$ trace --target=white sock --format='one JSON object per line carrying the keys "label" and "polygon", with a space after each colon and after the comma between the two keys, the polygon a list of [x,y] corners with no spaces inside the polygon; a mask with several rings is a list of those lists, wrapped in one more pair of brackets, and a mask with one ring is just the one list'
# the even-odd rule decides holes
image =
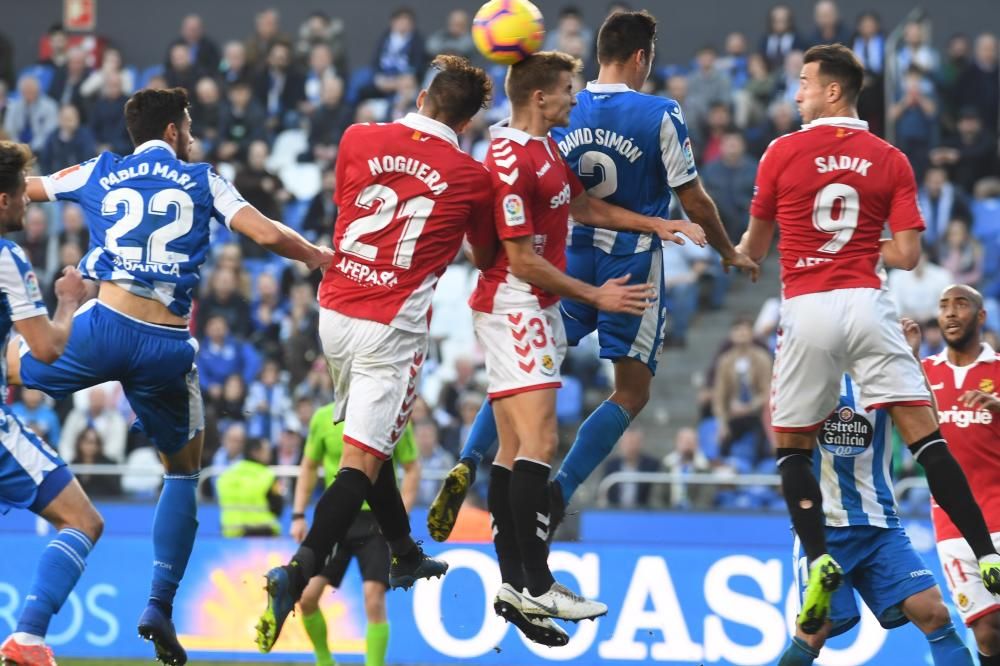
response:
{"label": "white sock", "polygon": [[44,645],[44,637],[31,634],[24,632],[16,632],[11,635],[11,639],[18,644],[27,646],[40,645]]}

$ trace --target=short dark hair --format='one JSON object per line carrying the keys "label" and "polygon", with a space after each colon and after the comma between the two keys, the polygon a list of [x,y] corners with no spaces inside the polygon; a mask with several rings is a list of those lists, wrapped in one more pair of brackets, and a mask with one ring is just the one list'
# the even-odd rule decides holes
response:
{"label": "short dark hair", "polygon": [[34,157],[28,145],[11,141],[0,141],[0,192],[13,196],[24,184],[26,171],[34,161]]}
{"label": "short dark hair", "polygon": [[481,109],[486,108],[492,97],[493,84],[491,78],[482,68],[475,66],[465,57],[453,55],[437,55],[430,65],[438,70],[427,90],[427,100],[435,114],[441,121],[450,126],[458,125],[470,119]]}
{"label": "short dark hair", "polygon": [[179,127],[183,121],[185,112],[189,107],[188,95],[185,89],[178,87],[160,90],[141,90],[133,94],[125,106],[125,117],[127,129],[135,147],[151,140],[162,139],[166,128],[172,123]]}
{"label": "short dark hair", "polygon": [[597,61],[602,64],[620,63],[627,60],[640,49],[650,53],[656,40],[656,19],[646,11],[615,12],[606,18],[599,31],[597,42]]}
{"label": "short dark hair", "polygon": [[864,81],[864,67],[852,50],[841,44],[812,46],[804,55],[804,64],[815,62],[819,64],[819,74],[840,84],[843,95],[852,105],[856,104]]}
{"label": "short dark hair", "polygon": [[507,95],[512,105],[519,105],[527,102],[535,90],[548,91],[558,83],[559,76],[563,71],[574,75],[582,70],[582,63],[578,58],[559,51],[542,51],[531,55],[510,67],[506,78],[505,87]]}

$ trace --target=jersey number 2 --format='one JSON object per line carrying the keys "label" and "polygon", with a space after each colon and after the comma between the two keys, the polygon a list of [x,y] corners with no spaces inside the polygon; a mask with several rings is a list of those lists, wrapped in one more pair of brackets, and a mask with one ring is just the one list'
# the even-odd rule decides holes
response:
{"label": "jersey number 2", "polygon": [[105,244],[107,249],[126,260],[140,262],[146,261],[158,264],[174,264],[189,261],[189,255],[167,249],[168,244],[186,235],[193,228],[193,201],[187,193],[179,189],[167,189],[158,191],[149,199],[148,212],[152,215],[167,216],[173,208],[174,219],[165,225],[157,228],[148,237],[145,248],[134,246],[121,246],[119,242],[123,236],[140,226],[147,209],[142,195],[134,189],[122,188],[109,191],[102,200],[102,215],[112,216],[118,213],[120,208],[124,208],[124,215],[107,230]]}
{"label": "jersey number 2", "polygon": [[598,151],[592,150],[581,154],[578,164],[578,172],[581,177],[587,177],[600,176],[600,181],[588,188],[587,192],[592,196],[598,198],[605,198],[615,193],[618,186],[618,177],[616,165],[613,159],[608,155]]}
{"label": "jersey number 2", "polygon": [[833,238],[824,244],[818,251],[834,255],[844,248],[853,236],[857,228],[860,210],[860,198],[856,189],[843,183],[832,183],[822,188],[816,195],[813,211],[813,223],[815,228],[825,233],[833,234]]}
{"label": "jersey number 2", "polygon": [[373,210],[372,214],[358,218],[349,223],[339,245],[339,251],[357,256],[371,262],[375,261],[379,250],[378,245],[362,242],[361,237],[381,231],[390,225],[397,217],[406,220],[399,239],[396,243],[392,264],[401,269],[410,269],[416,244],[431,213],[435,202],[427,197],[416,196],[399,205],[398,196],[394,190],[384,185],[375,184],[365,188],[356,199],[356,205],[362,209]]}

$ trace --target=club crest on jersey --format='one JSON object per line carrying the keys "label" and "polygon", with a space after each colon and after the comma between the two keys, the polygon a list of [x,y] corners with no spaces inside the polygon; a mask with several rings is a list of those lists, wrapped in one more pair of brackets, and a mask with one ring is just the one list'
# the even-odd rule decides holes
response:
{"label": "club crest on jersey", "polygon": [[979,390],[985,393],[993,393],[995,389],[994,381],[990,378],[985,378],[980,381]]}
{"label": "club crest on jersey", "polygon": [[956,600],[956,605],[960,610],[964,612],[969,610],[973,605],[971,601],[967,595],[961,592],[956,595],[955,602]]}
{"label": "club crest on jersey", "polygon": [[551,376],[555,374],[555,366],[554,362],[552,358],[549,354],[544,354],[541,359],[541,372],[547,376]]}
{"label": "club crest on jersey", "polygon": [[826,420],[821,429],[819,440],[824,449],[837,456],[853,457],[861,454],[870,447],[874,439],[874,429],[871,422],[852,408],[844,405]]}
{"label": "club crest on jersey", "polygon": [[502,199],[502,204],[505,222],[509,226],[516,226],[523,225],[526,221],[523,200],[519,195],[513,194],[508,194]]}

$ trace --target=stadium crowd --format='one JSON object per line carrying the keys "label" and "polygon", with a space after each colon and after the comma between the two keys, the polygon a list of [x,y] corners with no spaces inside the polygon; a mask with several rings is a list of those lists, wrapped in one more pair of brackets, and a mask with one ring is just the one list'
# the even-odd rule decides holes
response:
{"label": "stadium crowd", "polygon": [[[39,40],[38,63],[15,74],[9,48],[0,48],[0,118],[4,134],[34,147],[40,172],[50,173],[87,159],[102,150],[131,152],[122,112],[127,96],[139,88],[181,86],[189,91],[196,147],[191,159],[211,161],[263,213],[299,229],[311,240],[328,244],[336,218],[334,170],[340,136],[351,122],[396,120],[412,109],[434,54],[457,53],[479,60],[470,37],[470,14],[458,8],[425,36],[413,9],[395,10],[371,54],[347,52],[342,19],[317,12],[298,26],[286,25],[275,8],[257,14],[245,40],[217,43],[198,15],[185,16],[161,63],[135,63],[114,46],[114,37],[71,35],[56,24]],[[937,352],[942,343],[934,321],[940,289],[953,282],[972,284],[990,300],[988,329],[1000,332],[1000,173],[997,146],[999,87],[997,36],[954,34],[940,53],[930,42],[928,21],[906,23],[898,47],[889,51],[886,30],[876,12],[842,17],[834,0],[818,0],[812,18],[795,17],[785,4],[769,8],[762,32],[734,32],[699,49],[688,63],[658,63],[644,91],[677,99],[684,108],[702,178],[735,242],[746,228],[758,159],[773,138],[799,128],[795,97],[803,50],[814,44],[840,42],[851,46],[868,70],[859,108],[875,133],[891,137],[909,159],[921,184],[919,202],[927,223],[924,259],[915,271],[890,274],[887,285],[903,313],[924,323],[927,352]],[[316,279],[301,267],[268,255],[219,226],[191,325],[200,345],[198,364],[207,410],[206,464],[223,467],[241,458],[253,439],[271,442],[274,463],[298,464],[312,413],[335,397],[317,339]],[[605,471],[774,472],[766,417],[778,302],[773,298],[754,319],[738,318],[712,361],[698,395],[700,422],[680,429],[671,445],[651,447],[639,424],[628,433]],[[470,312],[464,304],[476,280],[475,270],[459,256],[436,290],[431,328],[433,344],[413,418],[424,469],[448,470],[484,397],[482,354],[473,338]],[[132,416],[118,385],[103,385],[57,405],[36,391],[19,391],[16,412],[73,462],[148,464],[156,459],[142,435],[128,431]],[[689,244],[664,248],[670,311],[667,346],[684,347],[698,311],[723,308],[729,283],[712,251]],[[16,236],[36,268],[49,304],[54,304],[52,281],[64,266],[77,264],[88,244],[87,226],[78,206],[30,206],[24,231]],[[783,499],[767,487],[747,490],[626,483],[614,487],[607,500],[615,506],[783,507]],[[609,388],[607,369],[587,345],[570,352],[558,401],[559,422],[569,436]],[[579,86],[596,72],[594,27],[569,5],[549,19],[545,47],[576,54],[586,64]],[[482,160],[488,141],[486,128],[509,113],[502,86],[504,68],[493,65],[497,96],[461,139],[463,148]],[[92,497],[156,492],[150,477],[79,475]],[[434,494],[431,484],[419,494],[424,503]],[[901,456],[900,474],[913,469]]]}

